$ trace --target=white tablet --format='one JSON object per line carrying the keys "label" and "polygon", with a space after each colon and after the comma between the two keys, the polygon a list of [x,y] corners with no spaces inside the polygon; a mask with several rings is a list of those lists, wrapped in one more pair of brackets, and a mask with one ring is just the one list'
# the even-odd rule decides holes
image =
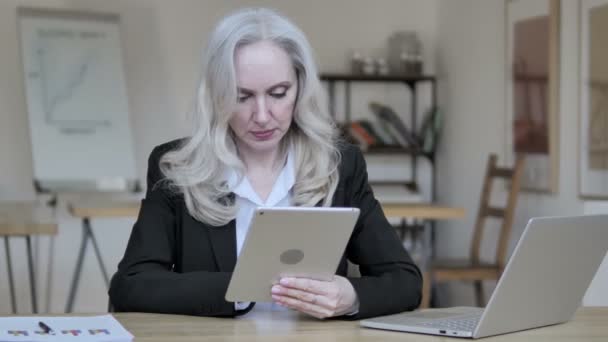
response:
{"label": "white tablet", "polygon": [[255,210],[250,227],[239,256],[225,297],[227,301],[243,301],[268,302],[272,301],[270,292],[272,285],[277,283],[280,278],[285,276],[306,277],[322,280],[331,280],[336,271],[359,215],[359,208],[289,207],[278,207],[270,208],[260,207]]}

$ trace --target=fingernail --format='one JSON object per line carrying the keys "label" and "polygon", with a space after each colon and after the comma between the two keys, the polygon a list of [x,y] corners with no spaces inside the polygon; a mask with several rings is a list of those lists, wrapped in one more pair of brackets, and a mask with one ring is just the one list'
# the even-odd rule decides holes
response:
{"label": "fingernail", "polygon": [[289,285],[291,280],[290,278],[283,278],[280,280],[280,284],[283,285]]}
{"label": "fingernail", "polygon": [[271,289],[271,293],[281,293],[281,291],[280,287],[275,285],[275,287],[274,285]]}
{"label": "fingernail", "polygon": [[271,295],[272,299],[278,302],[278,300],[282,297],[275,295]]}

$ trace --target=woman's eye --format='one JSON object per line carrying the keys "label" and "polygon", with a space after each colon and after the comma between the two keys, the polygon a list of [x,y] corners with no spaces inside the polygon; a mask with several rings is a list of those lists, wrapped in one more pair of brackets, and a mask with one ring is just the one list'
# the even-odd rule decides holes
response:
{"label": "woman's eye", "polygon": [[245,102],[248,98],[249,100],[250,95],[240,95],[238,98],[238,102],[240,103]]}
{"label": "woman's eye", "polygon": [[282,92],[278,93],[271,93],[270,95],[275,98],[279,99],[284,97],[286,94],[286,92]]}

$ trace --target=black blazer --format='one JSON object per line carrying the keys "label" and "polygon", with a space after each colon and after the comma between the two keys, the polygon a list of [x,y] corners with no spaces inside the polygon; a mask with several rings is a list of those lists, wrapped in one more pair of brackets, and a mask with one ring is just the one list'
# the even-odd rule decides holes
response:
{"label": "black blazer", "polygon": [[[205,316],[234,316],[247,312],[235,310],[233,302],[227,302],[224,298],[236,261],[235,219],[223,227],[212,227],[193,218],[188,212],[182,195],[176,194],[158,182],[164,178],[159,168],[160,157],[168,151],[177,147],[179,139],[156,147],[149,157],[147,181],[148,189],[137,220],[133,228],[125,254],[111,283],[109,294],[116,311],[130,311],[168,313]],[[362,210],[336,274],[346,276],[347,267],[346,259],[360,266],[361,278],[348,277],[360,299],[359,313],[348,318],[357,319],[415,309],[420,304],[422,279],[420,272],[400,242],[395,231],[387,221],[368,184],[365,161],[359,149],[353,146],[343,146],[341,150],[340,179],[333,201],[333,207],[357,207]]]}

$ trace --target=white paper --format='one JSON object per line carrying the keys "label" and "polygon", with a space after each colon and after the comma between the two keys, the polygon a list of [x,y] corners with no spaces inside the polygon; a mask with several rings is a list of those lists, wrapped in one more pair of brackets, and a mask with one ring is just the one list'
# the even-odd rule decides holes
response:
{"label": "white paper", "polygon": [[[112,315],[102,315],[98,316],[60,317],[45,317],[41,316],[21,317],[0,317],[0,342],[11,341],[95,341],[111,342],[132,341],[133,337]],[[43,322],[52,329],[54,334],[45,334],[43,330],[39,326],[39,322]]]}

